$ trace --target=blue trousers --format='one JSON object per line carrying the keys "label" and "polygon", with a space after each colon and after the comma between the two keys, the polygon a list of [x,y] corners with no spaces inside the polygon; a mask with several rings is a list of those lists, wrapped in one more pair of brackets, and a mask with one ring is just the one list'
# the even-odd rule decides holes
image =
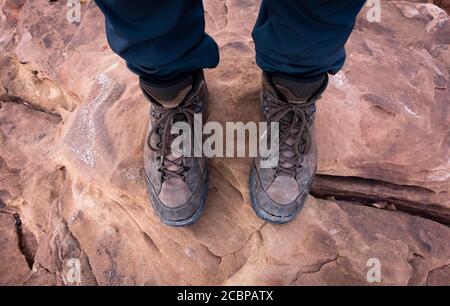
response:
{"label": "blue trousers", "polygon": [[[129,68],[138,75],[151,80],[165,82],[173,79],[180,75],[196,70],[217,67],[219,60],[219,52],[217,44],[205,31],[203,2],[199,0],[95,0],[106,17],[106,33],[111,48],[127,62]],[[255,44],[257,65],[264,71],[288,74],[307,80],[314,80],[326,73],[336,74],[342,67],[345,60],[345,44],[353,28],[357,15],[366,0],[263,0],[258,18],[252,34]]]}

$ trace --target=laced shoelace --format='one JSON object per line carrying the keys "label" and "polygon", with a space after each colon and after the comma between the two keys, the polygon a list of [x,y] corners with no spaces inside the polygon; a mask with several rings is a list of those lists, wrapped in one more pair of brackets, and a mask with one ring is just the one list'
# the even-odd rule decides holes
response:
{"label": "laced shoelace", "polygon": [[[193,122],[194,114],[197,112],[196,101],[197,100],[193,99],[175,108],[167,108],[157,105],[153,105],[152,115],[156,119],[150,132],[147,141],[149,148],[158,153],[157,158],[162,158],[161,167],[157,170],[162,173],[163,180],[167,180],[175,178],[184,180],[186,172],[189,171],[189,167],[183,166],[183,156],[178,157],[173,159],[169,159],[170,151],[173,140],[180,135],[171,135],[171,129],[175,119],[180,115],[184,117],[189,126],[193,126]],[[151,141],[152,137],[156,134],[159,137],[155,148]]]}
{"label": "laced shoelace", "polygon": [[[295,177],[297,173],[297,168],[301,166],[305,154],[309,152],[312,143],[310,127],[310,120],[315,110],[315,100],[310,100],[304,103],[296,104],[281,100],[268,91],[264,91],[263,95],[267,104],[268,118],[267,116],[268,128],[268,139],[270,139],[271,128],[271,122],[279,122],[280,132],[279,161],[275,171],[275,176],[286,176]],[[289,144],[288,139],[294,139],[294,143]]]}

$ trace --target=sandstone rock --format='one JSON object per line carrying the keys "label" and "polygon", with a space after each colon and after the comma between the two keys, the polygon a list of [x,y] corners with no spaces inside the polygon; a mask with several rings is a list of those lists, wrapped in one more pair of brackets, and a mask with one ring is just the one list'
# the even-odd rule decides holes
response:
{"label": "sandstone rock", "polygon": [[[448,136],[450,117],[448,102],[450,98],[448,69],[450,56],[446,47],[450,42],[448,15],[433,5],[402,2],[383,3],[382,23],[368,23],[364,18],[360,18],[348,46],[349,61],[344,69],[334,78],[325,99],[319,106],[318,118],[319,126],[320,173],[343,176],[354,176],[381,180],[403,185],[413,185],[425,187],[437,192],[449,192],[449,140]],[[409,30],[414,27],[414,36]]]}
{"label": "sandstone rock", "polygon": [[310,198],[300,218],[286,226],[265,225],[255,234],[252,240],[254,246],[247,261],[240,271],[227,281],[227,284],[288,285],[349,285],[354,284],[367,285],[368,262],[373,257],[381,262],[381,275],[383,284],[413,285],[433,283],[433,277],[439,278],[439,282],[446,283],[450,282],[449,275],[444,275],[448,264],[449,245],[440,239],[448,234],[448,227],[421,218],[408,216],[397,212],[391,212],[340,202],[317,200]]}
{"label": "sandstone rock", "polygon": [[19,238],[16,226],[16,220],[12,214],[0,212],[0,230],[1,234],[0,239],[0,284],[7,285],[20,285],[26,280],[30,272],[30,268],[27,263],[26,259],[21,252],[19,248]]}
{"label": "sandstone rock", "polygon": [[[212,173],[206,212],[197,225],[183,229],[169,228],[160,223],[148,203],[141,168],[148,104],[140,93],[136,78],[126,68],[123,62],[109,50],[103,31],[103,18],[93,2],[83,3],[81,24],[67,23],[65,2],[0,0],[0,46],[5,50],[0,59],[0,204],[17,212],[22,222],[33,235],[25,245],[32,245],[32,271],[14,239],[15,228],[10,214],[5,214],[5,239],[1,243],[0,259],[17,265],[22,274],[12,275],[10,270],[0,267],[0,283],[73,285],[69,275],[73,258],[81,263],[81,285],[167,284],[176,285],[258,284],[366,284],[367,260],[378,258],[382,266],[382,284],[450,284],[448,276],[450,229],[446,226],[449,216],[450,165],[449,160],[449,108],[450,26],[448,16],[434,5],[402,2],[383,2],[382,23],[367,23],[363,11],[348,45],[348,61],[343,71],[333,78],[329,90],[319,105],[318,124],[321,175],[316,182],[314,194],[327,200],[310,198],[302,215],[292,224],[281,226],[266,224],[255,216],[249,204],[247,182],[250,159],[213,159],[210,163]],[[249,34],[256,16],[259,1],[211,1],[205,1],[208,29],[221,46],[222,60],[219,68],[207,72],[211,96],[210,121],[258,121],[259,72],[254,63],[254,47]],[[395,211],[362,206],[361,203],[399,210]]]}
{"label": "sandstone rock", "polygon": [[448,0],[408,0],[412,2],[427,3],[433,3],[438,6],[442,8],[447,11],[448,14],[450,11],[450,1]]}

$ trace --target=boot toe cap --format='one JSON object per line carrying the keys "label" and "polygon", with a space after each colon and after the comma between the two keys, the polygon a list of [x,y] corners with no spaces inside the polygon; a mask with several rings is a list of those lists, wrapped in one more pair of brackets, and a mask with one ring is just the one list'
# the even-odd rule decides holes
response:
{"label": "boot toe cap", "polygon": [[176,208],[184,205],[188,202],[192,195],[192,192],[184,181],[180,179],[171,179],[164,182],[160,191],[159,196],[160,201],[166,206],[170,208]]}
{"label": "boot toe cap", "polygon": [[[267,191],[271,189],[272,185],[266,190],[263,188],[255,166],[253,165],[251,170],[250,179],[250,195],[253,208],[259,217],[267,221],[274,223],[286,223],[294,219],[303,207],[309,192],[309,187],[301,191],[298,190],[298,187],[296,183],[296,189],[287,195],[281,195],[283,192],[276,192],[272,191],[270,197]],[[283,180],[279,180],[277,184],[285,182]],[[280,202],[286,203],[288,204],[281,204]],[[297,194],[294,199],[295,192]],[[274,200],[280,201],[278,203]]]}
{"label": "boot toe cap", "polygon": [[294,178],[285,176],[278,176],[266,190],[267,195],[272,199],[274,203],[281,205],[287,205],[295,201],[298,196],[299,196],[300,192],[297,182]]}
{"label": "boot toe cap", "polygon": [[[160,218],[162,222],[170,226],[178,227],[193,224],[200,216],[203,210],[208,187],[208,175],[206,170],[200,184],[194,192],[187,191],[181,183],[169,184],[165,186],[163,185],[160,194],[157,193],[151,184],[148,184],[148,193],[150,197],[151,203],[156,213]],[[180,194],[175,195],[178,191]]]}

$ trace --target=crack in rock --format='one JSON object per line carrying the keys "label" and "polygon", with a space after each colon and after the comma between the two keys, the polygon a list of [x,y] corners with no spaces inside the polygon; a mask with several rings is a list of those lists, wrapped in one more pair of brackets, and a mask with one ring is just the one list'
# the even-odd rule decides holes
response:
{"label": "crack in rock", "polygon": [[[380,208],[394,208],[399,211],[434,221],[450,227],[450,206],[449,195],[446,193],[437,193],[423,187],[415,186],[398,185],[379,180],[369,179],[358,177],[343,176],[321,175],[316,175],[311,191],[311,193],[314,197],[323,199],[332,198],[339,200],[347,201],[351,203]],[[377,205],[381,203],[386,203],[391,205]]]}

